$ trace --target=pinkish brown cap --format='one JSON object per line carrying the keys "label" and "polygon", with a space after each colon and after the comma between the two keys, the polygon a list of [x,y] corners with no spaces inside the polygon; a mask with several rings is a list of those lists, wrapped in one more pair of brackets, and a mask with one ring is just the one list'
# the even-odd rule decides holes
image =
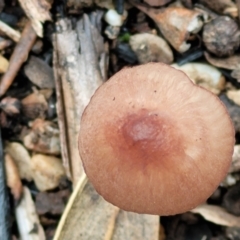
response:
{"label": "pinkish brown cap", "polygon": [[217,96],[204,89],[193,84],[184,73],[167,65],[159,63],[150,63],[145,65],[124,69],[117,73],[98,89],[85,110],[81,120],[81,127],[79,141],[79,150],[87,176],[97,191],[106,200],[122,209],[139,213],[170,215],[185,212],[204,202],[213,192],[226,175],[231,163],[234,143],[234,132],[232,124],[226,109]]}

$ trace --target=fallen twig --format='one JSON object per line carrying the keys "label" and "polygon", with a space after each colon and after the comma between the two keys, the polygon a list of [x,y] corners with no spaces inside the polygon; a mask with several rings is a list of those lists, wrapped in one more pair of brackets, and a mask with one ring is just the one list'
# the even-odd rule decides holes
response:
{"label": "fallen twig", "polygon": [[5,93],[11,85],[19,70],[24,62],[25,62],[32,47],[35,42],[37,36],[35,32],[32,27],[30,22],[28,22],[25,26],[20,39],[13,52],[9,62],[9,66],[7,71],[3,76],[0,85],[0,96],[4,95]]}

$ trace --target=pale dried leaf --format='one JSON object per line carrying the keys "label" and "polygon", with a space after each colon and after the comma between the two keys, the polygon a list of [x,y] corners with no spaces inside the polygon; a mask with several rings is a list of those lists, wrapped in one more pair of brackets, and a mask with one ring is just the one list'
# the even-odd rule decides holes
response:
{"label": "pale dried leaf", "polygon": [[6,58],[1,55],[0,56],[0,73],[5,73],[6,72],[8,68],[9,62]]}
{"label": "pale dried leaf", "polygon": [[12,157],[18,168],[21,179],[25,179],[29,181],[33,180],[32,179],[32,178],[31,158],[28,152],[22,144],[15,142],[10,142],[6,144],[5,151],[7,153]]}
{"label": "pale dried leaf", "polygon": [[110,240],[113,231],[114,225],[115,220],[119,210],[118,208],[105,201],[94,189],[92,185],[86,179],[85,175],[82,175],[69,201],[61,220],[55,235],[54,240],[68,240],[79,239],[79,236],[81,236],[81,240]]}
{"label": "pale dried leaf", "polygon": [[35,206],[29,190],[28,188],[24,187],[23,190],[23,196],[19,204],[18,205],[15,210],[16,219],[20,236],[21,240],[44,240],[46,239],[45,234],[43,228],[40,223],[38,216],[36,212]]}
{"label": "pale dried leaf", "polygon": [[226,94],[228,98],[234,102],[236,104],[240,106],[240,90],[228,90]]}
{"label": "pale dried leaf", "polygon": [[5,154],[5,159],[4,157],[5,163],[5,169],[6,173],[7,185],[11,190],[12,195],[13,195],[15,200],[19,200],[21,196],[23,188],[18,169],[14,161],[10,155],[9,154]]}
{"label": "pale dried leaf", "polygon": [[20,32],[12,28],[2,21],[0,21],[0,31],[7,35],[10,38],[14,41],[17,42],[19,41],[21,36]]}
{"label": "pale dried leaf", "polygon": [[31,21],[33,28],[39,37],[43,37],[43,28],[42,23],[44,23],[46,21],[51,20],[51,16],[49,11],[51,7],[50,3],[48,1],[44,0],[19,0],[20,3],[27,16]]}
{"label": "pale dried leaf", "polygon": [[216,224],[219,225],[230,227],[240,227],[240,217],[237,217],[227,212],[225,209],[218,206],[204,204],[204,205],[199,206],[191,211],[191,212],[200,214],[203,218],[207,219],[206,220]]}
{"label": "pale dried leaf", "polygon": [[51,156],[44,155],[40,154],[37,154],[32,157],[31,162],[33,174],[33,178],[35,183],[37,187],[40,191],[44,191],[56,188],[59,184],[62,178],[65,177],[65,172],[61,162],[61,159]]}

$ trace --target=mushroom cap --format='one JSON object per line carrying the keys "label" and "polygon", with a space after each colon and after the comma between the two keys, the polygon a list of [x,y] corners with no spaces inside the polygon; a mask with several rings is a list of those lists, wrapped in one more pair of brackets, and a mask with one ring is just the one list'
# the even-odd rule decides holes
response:
{"label": "mushroom cap", "polygon": [[162,63],[151,63],[144,65],[123,69],[112,77],[97,90],[82,115],[79,140],[79,149],[85,171],[90,181],[94,186],[97,192],[106,200],[124,210],[141,213],[164,215],[171,215],[181,213],[190,210],[205,201],[214,191],[227,173],[231,162],[235,139],[233,127],[226,109],[217,96],[202,88],[192,83],[190,79],[182,72]]}

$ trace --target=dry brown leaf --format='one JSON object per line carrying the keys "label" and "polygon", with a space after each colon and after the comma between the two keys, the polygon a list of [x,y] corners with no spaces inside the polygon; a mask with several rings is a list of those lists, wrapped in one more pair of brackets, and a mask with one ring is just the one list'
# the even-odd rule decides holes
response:
{"label": "dry brown leaf", "polygon": [[59,184],[62,178],[65,177],[65,172],[61,162],[61,159],[51,156],[44,155],[40,154],[37,154],[32,157],[31,162],[31,163],[33,174],[32,176],[37,187],[40,191],[44,191],[56,188]]}
{"label": "dry brown leaf", "polygon": [[31,20],[33,28],[36,32],[39,37],[43,37],[43,30],[42,23],[49,20],[50,21],[51,20],[51,16],[49,11],[51,7],[51,5],[48,1],[44,0],[19,0],[20,3],[28,18]]}
{"label": "dry brown leaf", "polygon": [[18,168],[21,179],[25,179],[29,181],[33,180],[32,179],[32,178],[31,158],[28,152],[22,144],[15,142],[10,142],[6,144],[5,151],[7,153],[12,157]]}
{"label": "dry brown leaf", "polygon": [[145,13],[151,18],[152,18],[158,27],[165,38],[177,51],[182,53],[188,50],[191,46],[187,41],[191,33],[194,34],[200,31],[202,27],[203,23],[201,19],[201,13],[195,11],[180,7],[170,7],[163,9],[157,10],[152,8],[148,8],[140,4],[131,1],[131,3]]}
{"label": "dry brown leaf", "polygon": [[10,155],[9,154],[5,154],[5,169],[6,173],[7,185],[11,190],[12,195],[13,195],[15,200],[19,200],[22,194],[23,189],[21,180],[20,178],[18,169],[14,161]]}
{"label": "dry brown leaf", "polygon": [[240,227],[240,217],[237,217],[227,212],[225,209],[218,206],[204,204],[204,205],[199,206],[191,211],[191,212],[200,214],[203,218],[207,219],[206,220],[216,224],[219,225],[230,227]]}
{"label": "dry brown leaf", "polygon": [[15,211],[16,219],[20,237],[23,240],[44,240],[46,239],[45,234],[43,228],[40,223],[38,216],[36,212],[35,205],[28,188],[24,187],[23,190],[23,196],[20,202],[16,208]]}

